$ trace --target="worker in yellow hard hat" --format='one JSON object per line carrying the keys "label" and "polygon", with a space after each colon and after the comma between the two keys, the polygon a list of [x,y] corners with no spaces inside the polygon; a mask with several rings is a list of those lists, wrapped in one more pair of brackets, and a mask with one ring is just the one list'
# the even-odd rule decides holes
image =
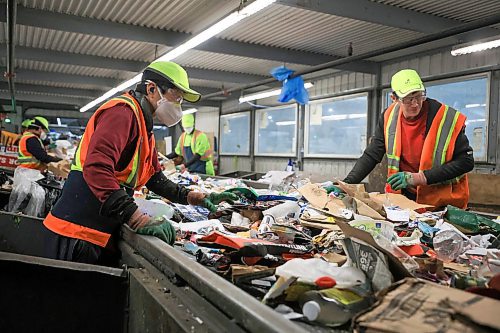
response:
{"label": "worker in yellow hard hat", "polygon": [[361,182],[386,155],[388,159],[388,175],[386,191],[400,193],[420,203],[432,205],[436,208],[451,205],[462,208],[467,206],[469,195],[467,175],[474,167],[473,151],[465,133],[465,115],[449,106],[427,97],[425,87],[418,73],[411,69],[404,69],[393,75],[391,82],[392,93],[391,98],[393,103],[381,114],[373,140],[344,181],[352,184]]}
{"label": "worker in yellow hard hat", "polygon": [[213,152],[206,134],[199,130],[195,129],[195,119],[193,114],[187,114],[182,117],[182,124],[183,132],[180,137],[174,152],[166,156],[171,159],[181,155],[183,159],[183,164],[179,165],[181,170],[186,169],[190,172],[205,174],[213,176],[215,175],[213,163]]}
{"label": "worker in yellow hard hat", "polygon": [[60,158],[48,155],[44,147],[43,141],[47,138],[47,133],[49,130],[49,123],[47,119],[40,116],[36,116],[28,123],[24,124],[29,125],[19,141],[18,156],[17,162],[19,167],[33,169],[42,170],[46,169],[46,164],[53,162],[57,162],[61,160]]}
{"label": "worker in yellow hard hat", "polygon": [[170,127],[175,125],[181,120],[182,112],[181,105],[184,99],[195,104],[201,97],[199,93],[190,88],[186,71],[176,63],[165,61],[156,61],[149,65],[142,74],[141,82],[135,88],[107,101],[98,108],[89,121],[75,155],[68,178],[65,183],[61,196],[43,223],[47,230],[45,242],[45,256],[49,258],[87,263],[112,265],[117,263],[118,251],[115,240],[122,224],[126,224],[139,234],[156,236],[169,244],[173,244],[177,235],[170,222],[161,216],[151,216],[135,203],[133,197],[134,190],[138,190],[145,186],[156,194],[178,203],[202,206],[212,211],[216,211],[216,205],[225,200],[237,198],[223,194],[213,193],[208,195],[190,190],[167,179],[163,173],[158,159],[153,132],[153,117]]}
{"label": "worker in yellow hard hat", "polygon": [[21,124],[21,134],[23,134],[28,128],[32,121],[32,119],[25,119]]}

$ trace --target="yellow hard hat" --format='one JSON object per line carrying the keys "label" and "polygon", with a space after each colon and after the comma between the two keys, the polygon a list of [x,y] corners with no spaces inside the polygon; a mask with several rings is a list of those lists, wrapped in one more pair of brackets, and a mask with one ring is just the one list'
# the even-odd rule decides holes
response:
{"label": "yellow hard hat", "polygon": [[182,121],[181,123],[182,127],[186,128],[189,127],[194,127],[195,121],[194,115],[192,114],[186,114],[182,116]]}
{"label": "yellow hard hat", "polygon": [[193,103],[198,102],[201,98],[201,94],[194,90],[189,87],[189,83],[188,76],[185,70],[179,65],[173,62],[167,61],[155,61],[149,65],[146,69],[155,73],[161,76],[166,80],[170,82],[183,92],[183,98],[187,101]]}
{"label": "yellow hard hat", "polygon": [[411,93],[418,91],[425,91],[424,85],[419,75],[415,70],[411,69],[405,69],[398,72],[392,76],[391,83],[391,87],[398,97],[402,98],[406,96]]}
{"label": "yellow hard hat", "polygon": [[37,116],[33,118],[33,120],[30,125],[34,125],[39,126],[47,130],[49,130],[49,123],[47,119],[43,117],[39,116]]}

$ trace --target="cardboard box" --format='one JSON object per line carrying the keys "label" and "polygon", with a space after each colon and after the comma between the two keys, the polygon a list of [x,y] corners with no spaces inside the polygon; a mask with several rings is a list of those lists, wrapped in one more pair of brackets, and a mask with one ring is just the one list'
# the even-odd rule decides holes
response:
{"label": "cardboard box", "polygon": [[500,330],[500,318],[499,313],[500,301],[470,293],[460,290],[413,278],[407,278],[392,285],[389,289],[378,295],[380,300],[369,310],[359,315],[353,320],[355,332],[376,333],[424,332],[429,333],[458,333],[481,332],[491,332]]}

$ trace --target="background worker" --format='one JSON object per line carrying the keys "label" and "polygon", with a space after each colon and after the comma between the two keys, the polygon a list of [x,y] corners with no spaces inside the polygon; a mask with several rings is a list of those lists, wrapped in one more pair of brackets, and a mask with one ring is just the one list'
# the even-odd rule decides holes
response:
{"label": "background worker", "polygon": [[17,167],[14,174],[13,188],[9,200],[8,211],[16,213],[20,211],[27,215],[34,216],[41,216],[44,211],[43,207],[45,198],[45,190],[35,182],[42,178],[41,171],[45,170],[48,163],[61,161],[60,158],[47,155],[41,139],[46,137],[46,133],[49,129],[49,123],[44,117],[36,116],[30,123],[19,141]]}
{"label": "background worker", "polygon": [[204,174],[214,176],[215,174],[213,163],[213,151],[207,136],[201,131],[195,129],[195,120],[193,114],[187,114],[182,117],[182,124],[183,132],[180,137],[174,152],[168,155],[167,158],[172,159],[178,156],[183,156],[183,164],[180,165],[180,169],[183,170],[187,168],[189,172]]}
{"label": "background worker", "polygon": [[474,167],[473,151],[465,134],[465,116],[458,111],[433,99],[427,98],[425,87],[417,72],[411,69],[406,69],[398,72],[392,77],[391,84],[392,91],[391,98],[393,102],[380,116],[374,138],[354,167],[344,181],[348,183],[360,183],[387,154],[388,161],[388,175],[386,191],[401,193],[414,201],[439,207],[453,205],[460,208],[466,208],[469,197],[469,192],[467,175]]}
{"label": "background worker", "polygon": [[32,119],[25,119],[21,124],[21,135],[27,130],[32,121]]}
{"label": "background worker", "polygon": [[33,169],[42,170],[46,169],[46,164],[53,162],[57,162],[61,160],[61,158],[48,155],[44,147],[43,141],[47,138],[47,133],[49,130],[49,124],[47,119],[40,116],[35,116],[28,125],[27,130],[24,132],[19,141],[18,158],[18,162],[19,167]]}
{"label": "background worker", "polygon": [[196,102],[201,98],[200,94],[189,88],[188,75],[182,67],[173,62],[157,61],[149,65],[143,73],[141,81],[134,89],[109,100],[99,107],[90,119],[78,148],[67,180],[64,185],[61,197],[42,224],[48,229],[45,240],[46,250],[45,256],[50,258],[95,264],[116,265],[119,256],[114,241],[122,224],[127,224],[138,233],[155,236],[172,245],[175,240],[175,231],[170,222],[162,218],[153,218],[139,208],[131,195],[134,189],[138,190],[145,186],[156,194],[178,203],[202,206],[212,211],[216,210],[216,205],[225,200],[236,199],[236,196],[225,193],[207,195],[189,190],[168,180],[161,170],[156,151],[153,130],[153,116],[170,128],[181,120],[182,113],[181,104],[184,99],[192,103]]}

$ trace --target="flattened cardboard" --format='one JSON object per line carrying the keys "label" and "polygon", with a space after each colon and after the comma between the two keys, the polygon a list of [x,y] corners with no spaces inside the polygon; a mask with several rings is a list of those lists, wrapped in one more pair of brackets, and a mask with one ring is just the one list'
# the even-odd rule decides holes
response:
{"label": "flattened cardboard", "polygon": [[395,279],[397,281],[407,277],[413,277],[409,272],[399,260],[388,251],[377,244],[373,237],[369,233],[359,229],[352,227],[346,223],[337,220],[337,224],[340,228],[344,234],[346,238],[356,238],[366,243],[380,251],[386,255],[388,259],[389,264],[389,268]]}
{"label": "flattened cardboard", "polygon": [[500,307],[500,301],[470,293],[460,290],[413,278],[407,278],[393,285],[385,291],[379,294],[379,300],[370,310],[357,316],[354,320],[354,327],[356,332],[405,333],[419,332],[436,333],[468,333],[493,331],[483,328],[487,327],[500,330],[500,317],[497,312]]}
{"label": "flattened cardboard", "polygon": [[405,197],[404,195],[392,193],[369,193],[370,197],[374,200],[384,205],[387,199],[391,205],[399,206],[404,209],[416,210],[423,209],[431,208],[434,206],[424,204],[420,204]]}
{"label": "flattened cardboard", "polygon": [[299,193],[304,196],[309,203],[322,212],[331,215],[338,217],[341,217],[341,210],[346,208],[341,199],[334,198],[330,198],[327,194],[326,190],[317,184],[310,183],[298,189]]}

